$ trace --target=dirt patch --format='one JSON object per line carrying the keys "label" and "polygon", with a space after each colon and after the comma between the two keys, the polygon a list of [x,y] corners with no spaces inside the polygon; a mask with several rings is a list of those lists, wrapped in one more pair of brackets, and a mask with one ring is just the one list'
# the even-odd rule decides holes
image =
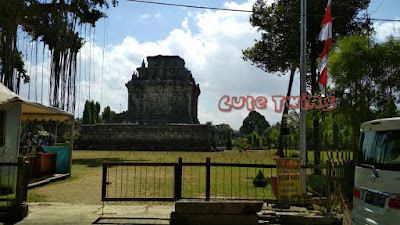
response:
{"label": "dirt patch", "polygon": [[90,169],[89,176],[79,176],[77,179],[71,178],[73,180],[69,182],[68,180],[59,182],[34,189],[28,191],[44,196],[45,200],[51,202],[58,202],[76,204],[101,204],[101,167]]}

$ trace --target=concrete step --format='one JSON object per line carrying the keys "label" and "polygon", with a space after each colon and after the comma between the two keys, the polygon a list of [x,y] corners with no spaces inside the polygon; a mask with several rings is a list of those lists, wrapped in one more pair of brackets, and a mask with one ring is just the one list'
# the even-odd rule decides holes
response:
{"label": "concrete step", "polygon": [[259,222],[260,225],[263,224],[275,224],[277,220],[277,216],[275,212],[271,211],[263,211],[265,212],[261,212],[257,213],[258,218]]}
{"label": "concrete step", "polygon": [[264,224],[283,224],[287,225],[296,224],[302,225],[302,224],[306,225],[319,224],[323,225],[326,224],[340,224],[340,220],[330,214],[325,215],[318,211],[308,211],[304,209],[298,208],[291,208],[288,210],[280,210],[282,209],[277,210],[269,208],[268,209],[264,209],[257,213],[257,216],[259,221],[259,225]]}

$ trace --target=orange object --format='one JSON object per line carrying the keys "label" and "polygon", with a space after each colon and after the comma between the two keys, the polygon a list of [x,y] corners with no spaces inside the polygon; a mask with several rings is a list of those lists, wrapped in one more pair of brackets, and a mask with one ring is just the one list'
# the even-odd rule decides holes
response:
{"label": "orange object", "polygon": [[47,173],[52,174],[56,173],[56,169],[57,153],[37,153],[33,155],[32,154],[29,161],[31,162],[31,176],[34,177],[40,177],[42,173]]}
{"label": "orange object", "polygon": [[277,197],[278,189],[277,181],[277,177],[278,176],[274,175],[270,177],[271,184],[272,188],[272,192],[275,197]]}
{"label": "orange object", "polygon": [[56,171],[56,165],[57,153],[40,153],[41,155],[41,173],[47,173],[54,174]]}

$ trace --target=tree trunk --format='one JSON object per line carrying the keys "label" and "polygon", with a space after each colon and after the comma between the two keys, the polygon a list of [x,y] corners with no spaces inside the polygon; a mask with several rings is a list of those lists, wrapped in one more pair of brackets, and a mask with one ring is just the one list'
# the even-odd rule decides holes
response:
{"label": "tree trunk", "polygon": [[[319,135],[320,131],[319,122],[319,116],[317,112],[313,120],[313,139],[314,159],[314,164],[316,165],[320,165],[321,163],[320,152],[321,154],[320,144],[320,140]],[[316,73],[317,68],[315,62],[318,56],[318,55],[315,48],[311,48],[310,61],[314,63],[310,63],[311,75],[311,87],[312,87],[311,91],[311,95],[316,95],[318,88],[318,80],[317,71]],[[316,174],[320,174],[321,170],[315,169],[314,173]],[[316,110],[318,109],[313,109]]]}
{"label": "tree trunk", "polygon": [[[278,154],[280,157],[281,158],[285,157],[283,150],[285,145],[286,145],[286,141],[287,131],[286,133],[287,127],[286,128],[287,122],[287,117],[289,109],[286,105],[290,103],[290,99],[286,98],[285,101],[284,108],[281,120],[281,124],[280,131],[279,139]],[[287,94],[286,96],[290,96],[293,82],[294,76],[297,66],[293,63],[291,68],[290,75],[289,83],[288,87]]]}

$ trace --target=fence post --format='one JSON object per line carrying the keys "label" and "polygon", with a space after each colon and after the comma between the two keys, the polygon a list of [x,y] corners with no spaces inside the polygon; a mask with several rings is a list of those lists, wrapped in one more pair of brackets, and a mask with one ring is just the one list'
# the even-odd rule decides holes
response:
{"label": "fence post", "polygon": [[178,163],[175,167],[174,191],[174,198],[177,200],[181,199],[182,193],[182,159],[180,156]]}
{"label": "fence post", "polygon": [[207,157],[206,160],[206,201],[209,201],[210,199],[210,176],[211,172],[210,165],[210,157]]}
{"label": "fence post", "polygon": [[31,171],[30,168],[31,166],[29,162],[24,159],[23,170],[24,168],[23,177],[23,191],[22,195],[23,201],[27,201],[28,185],[29,185],[30,171]]}
{"label": "fence post", "polygon": [[16,201],[16,205],[20,205],[24,202],[23,201],[27,199],[27,191],[28,181],[29,177],[28,176],[26,163],[24,157],[20,157],[18,158],[17,175],[17,182],[16,195],[15,199]]}
{"label": "fence post", "polygon": [[104,201],[106,197],[106,193],[107,181],[107,166],[103,163],[102,183],[102,201]]}
{"label": "fence post", "polygon": [[332,192],[331,191],[331,179],[332,171],[331,162],[332,162],[331,160],[327,160],[326,162],[327,170],[327,177],[328,193]]}
{"label": "fence post", "polygon": [[331,177],[332,173],[331,173],[332,171],[331,160],[327,160],[326,162],[327,172],[327,186],[328,190],[327,195],[327,200],[326,205],[327,203],[326,207],[327,205],[327,211],[330,212],[331,208],[331,203],[329,198],[331,193]]}
{"label": "fence post", "polygon": [[17,178],[16,194],[15,198],[16,202],[17,205],[21,205],[23,201],[22,200],[22,195],[23,177],[23,168],[22,161],[21,157],[19,158],[18,158],[17,175],[18,173]]}

